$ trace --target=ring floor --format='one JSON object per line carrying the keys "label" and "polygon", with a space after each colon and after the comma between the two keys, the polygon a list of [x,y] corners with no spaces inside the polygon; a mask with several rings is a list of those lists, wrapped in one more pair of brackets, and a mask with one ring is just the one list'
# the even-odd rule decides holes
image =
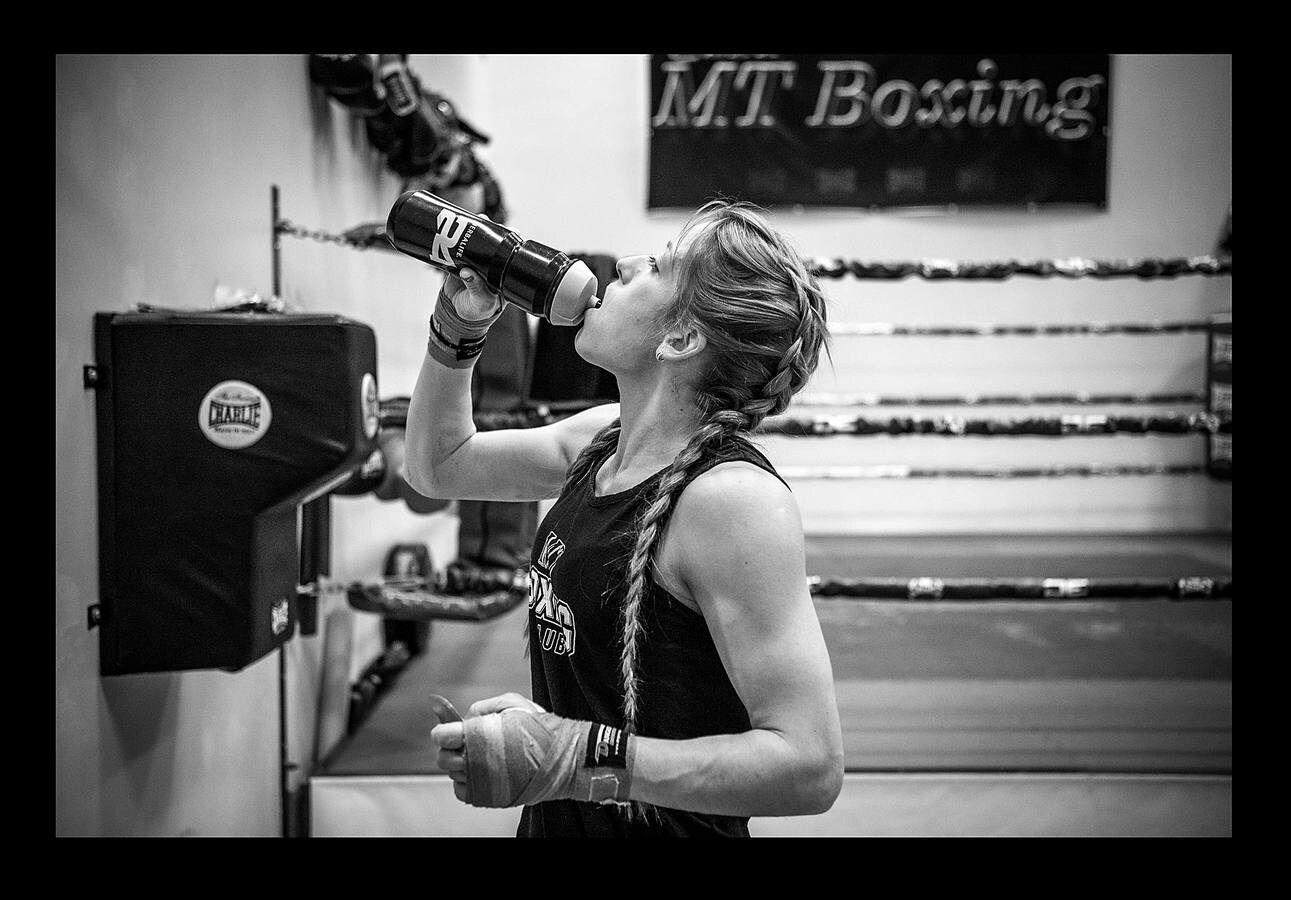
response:
{"label": "ring floor", "polygon": [[[834,809],[822,816],[752,820],[754,835],[1226,835],[1231,833],[1231,600],[913,602],[828,598],[815,601],[831,659],[844,736],[846,785]],[[475,700],[509,691],[530,694],[528,662],[523,655],[524,606],[488,623],[435,621],[426,652],[409,663],[360,728],[338,746],[311,780],[311,834],[513,834],[518,810],[472,810],[456,801],[430,750],[427,693],[441,693],[463,709]],[[807,574],[834,577],[1173,578],[1187,576],[1231,577],[1231,534],[910,537],[811,536],[807,544]]]}

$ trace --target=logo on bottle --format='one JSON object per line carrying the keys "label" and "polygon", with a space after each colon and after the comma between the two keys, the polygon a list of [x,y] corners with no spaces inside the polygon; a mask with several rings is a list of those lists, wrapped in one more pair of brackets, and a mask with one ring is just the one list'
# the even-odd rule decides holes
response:
{"label": "logo on bottle", "polygon": [[208,392],[199,407],[198,424],[205,436],[215,445],[228,449],[243,449],[256,443],[268,429],[272,416],[269,401],[265,394],[253,385],[240,381],[231,380],[219,383]]}
{"label": "logo on bottle", "polygon": [[462,239],[471,220],[450,210],[444,209],[438,213],[436,233],[432,241],[431,254],[433,259],[449,267],[455,266],[451,252]]}

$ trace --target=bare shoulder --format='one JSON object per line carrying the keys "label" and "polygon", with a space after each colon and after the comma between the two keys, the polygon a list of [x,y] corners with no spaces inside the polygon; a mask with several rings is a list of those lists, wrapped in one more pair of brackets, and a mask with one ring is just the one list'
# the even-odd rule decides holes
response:
{"label": "bare shoulder", "polygon": [[764,547],[768,545],[801,547],[803,541],[801,515],[794,496],[780,479],[767,470],[749,462],[734,461],[717,465],[694,479],[681,494],[673,514],[674,524],[680,532],[694,539],[718,537],[735,538],[745,548]]}
{"label": "bare shoulder", "polygon": [[714,622],[722,622],[731,610],[780,610],[787,596],[807,600],[805,542],[800,512],[792,493],[775,475],[749,462],[722,463],[701,475],[685,488],[676,504],[667,531],[661,566],[668,588]]}

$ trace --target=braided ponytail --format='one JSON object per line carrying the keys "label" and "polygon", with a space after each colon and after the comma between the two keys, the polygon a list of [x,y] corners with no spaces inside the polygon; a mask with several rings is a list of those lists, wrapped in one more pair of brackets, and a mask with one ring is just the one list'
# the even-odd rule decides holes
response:
{"label": "braided ponytail", "polygon": [[702,424],[659,483],[641,517],[627,572],[627,587],[623,610],[621,673],[623,682],[625,729],[634,732],[643,701],[637,675],[641,649],[641,605],[647,596],[655,557],[677,499],[705,461],[751,446],[750,434],[766,416],[781,413],[814,373],[822,346],[828,351],[824,295],[800,255],[751,204],[714,201],[701,208],[684,226],[678,238],[677,289],[671,305],[658,324],[661,334],[680,326],[695,326],[705,337],[708,362],[693,391]]}
{"label": "braided ponytail", "polygon": [[590,443],[582,449],[567,471],[562,491],[567,491],[582,479],[605,452],[617,444],[621,428],[621,420],[617,418],[597,432]]}

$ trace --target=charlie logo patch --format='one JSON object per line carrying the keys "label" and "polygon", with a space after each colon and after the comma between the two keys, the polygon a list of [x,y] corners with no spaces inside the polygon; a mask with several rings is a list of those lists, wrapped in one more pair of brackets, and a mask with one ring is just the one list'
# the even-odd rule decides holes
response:
{"label": "charlie logo patch", "polygon": [[379,425],[379,407],[375,377],[370,373],[364,373],[361,386],[361,407],[364,423],[365,434],[370,439],[376,436]]}
{"label": "charlie logo patch", "polygon": [[268,430],[272,417],[271,407],[267,396],[255,386],[242,381],[230,380],[215,385],[206,395],[199,406],[198,423],[204,435],[215,445],[228,449],[243,449],[256,443]]}
{"label": "charlie logo patch", "polygon": [[576,626],[572,610],[554,594],[551,577],[552,571],[566,548],[555,533],[551,532],[547,537],[536,561],[531,566],[530,572],[528,605],[536,624],[539,641],[543,650],[558,655],[573,655],[575,651]]}

